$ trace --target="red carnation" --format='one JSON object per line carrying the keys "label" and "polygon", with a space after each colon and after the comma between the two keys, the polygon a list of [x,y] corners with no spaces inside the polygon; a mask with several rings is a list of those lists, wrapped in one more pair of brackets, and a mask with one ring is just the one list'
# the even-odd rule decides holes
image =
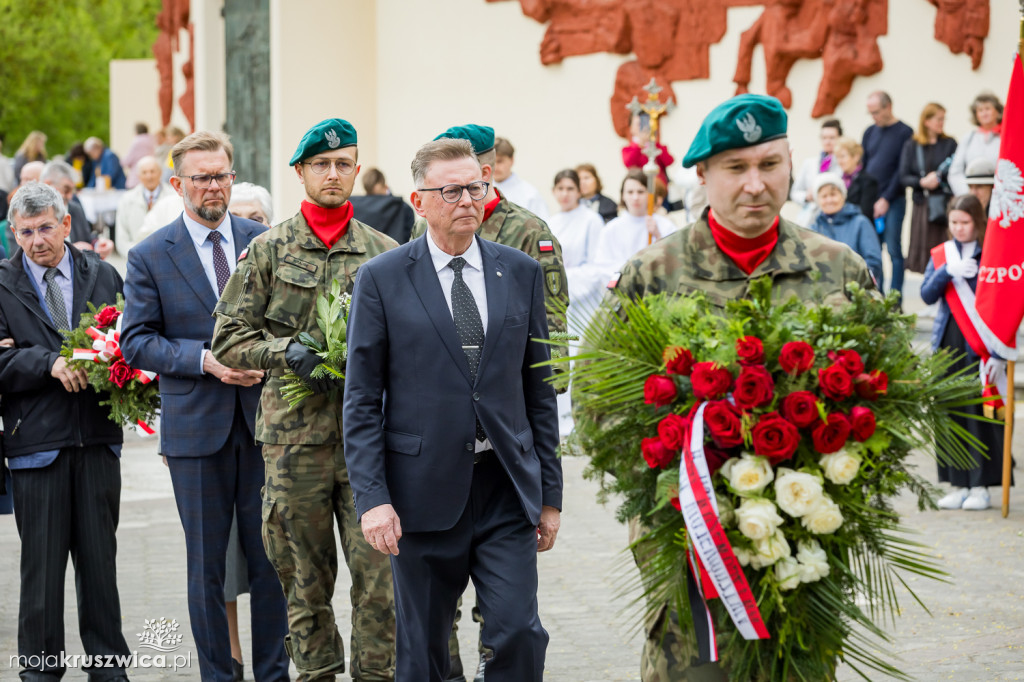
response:
{"label": "red carnation", "polygon": [[775,411],[762,416],[751,432],[753,449],[755,454],[768,458],[772,465],[776,466],[783,461],[792,457],[796,451],[800,440],[800,435],[793,423],[784,419]]}
{"label": "red carnation", "polygon": [[867,407],[858,406],[851,409],[850,417],[851,425],[854,439],[860,442],[864,442],[872,436],[876,429],[876,421],[874,413]]}
{"label": "red carnation", "polygon": [[689,376],[692,370],[694,361],[692,353],[687,349],[677,346],[666,347],[663,353],[663,357],[666,367],[666,373],[685,376]]}
{"label": "red carnation", "polygon": [[692,370],[691,379],[694,397],[700,400],[717,398],[723,396],[728,390],[732,382],[732,376],[727,369],[712,362],[699,362],[694,365]]}
{"label": "red carnation", "polygon": [[114,306],[106,306],[95,314],[95,323],[97,327],[102,328],[112,326],[121,314]]}
{"label": "red carnation", "polygon": [[803,428],[808,427],[820,420],[820,414],[818,408],[818,397],[808,391],[796,391],[786,396],[783,400],[781,406],[782,415],[798,427]]}
{"label": "red carnation", "polygon": [[888,377],[886,373],[880,370],[874,370],[869,373],[862,373],[857,376],[855,380],[855,388],[858,396],[864,399],[873,401],[877,399],[879,394],[883,394],[887,393],[888,381]]}
{"label": "red carnation", "polygon": [[750,336],[745,336],[738,339],[735,344],[736,350],[740,363],[744,365],[755,365],[764,363],[764,353],[762,341],[756,337]]}
{"label": "red carnation", "polygon": [[109,365],[109,369],[108,380],[119,388],[122,388],[134,377],[135,371],[122,359],[118,359]]}
{"label": "red carnation", "polygon": [[811,369],[814,363],[815,355],[813,347],[809,344],[803,341],[786,342],[782,347],[779,354],[779,364],[785,372],[794,376],[805,372]]}
{"label": "red carnation", "polygon": [[687,430],[690,424],[690,420],[677,414],[670,414],[660,421],[657,428],[659,436],[663,444],[670,449],[678,451],[682,449]]}
{"label": "red carnation", "polygon": [[832,413],[827,416],[827,421],[818,425],[812,432],[812,439],[816,451],[822,454],[827,454],[839,451],[845,444],[851,432],[851,425],[846,416],[840,413]]}
{"label": "red carnation", "polygon": [[854,391],[853,379],[850,375],[840,364],[837,363],[823,369],[819,369],[819,385],[826,396],[836,401],[840,401],[851,396]]}
{"label": "red carnation", "polygon": [[675,382],[669,377],[662,375],[650,375],[646,381],[644,387],[644,399],[646,404],[654,404],[657,408],[670,404],[675,398],[677,394],[677,390]]}
{"label": "red carnation", "polygon": [[641,444],[642,455],[650,468],[658,468],[663,469],[667,467],[675,457],[677,453],[666,447],[660,438],[657,437],[653,438],[644,438]]}
{"label": "red carnation", "polygon": [[724,400],[709,402],[705,409],[703,415],[705,423],[715,445],[721,448],[729,448],[743,444],[743,438],[740,417],[732,406]]}
{"label": "red carnation", "polygon": [[733,391],[733,398],[737,406],[742,409],[747,410],[762,406],[771,402],[774,394],[773,389],[774,385],[771,376],[763,366],[758,365],[742,366]]}
{"label": "red carnation", "polygon": [[853,376],[856,376],[864,371],[864,363],[859,353],[854,350],[846,349],[848,350],[830,351],[828,354],[829,359],[839,364],[849,373]]}

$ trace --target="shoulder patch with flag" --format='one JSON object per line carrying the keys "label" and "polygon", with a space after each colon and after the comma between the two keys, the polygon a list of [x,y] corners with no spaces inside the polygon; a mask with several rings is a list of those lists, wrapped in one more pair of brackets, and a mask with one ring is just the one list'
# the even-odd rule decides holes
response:
{"label": "shoulder patch with flag", "polygon": [[553,252],[553,241],[548,239],[538,240],[538,248],[541,253],[548,252]]}
{"label": "shoulder patch with flag", "polygon": [[246,248],[242,250],[240,254],[238,256],[237,261],[240,262],[245,259],[248,253],[248,247],[246,247]]}
{"label": "shoulder patch with flag", "polygon": [[612,277],[607,283],[606,288],[613,289],[617,288],[621,273],[619,272],[615,272]]}

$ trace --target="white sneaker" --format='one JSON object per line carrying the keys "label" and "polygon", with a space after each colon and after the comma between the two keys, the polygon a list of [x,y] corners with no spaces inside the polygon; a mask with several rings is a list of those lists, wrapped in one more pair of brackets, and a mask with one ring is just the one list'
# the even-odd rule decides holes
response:
{"label": "white sneaker", "polygon": [[940,499],[937,503],[938,508],[947,510],[960,509],[963,505],[965,500],[968,496],[968,488],[953,488],[949,493]]}
{"label": "white sneaker", "polygon": [[986,487],[972,487],[962,505],[962,509],[975,511],[988,509],[990,506],[990,496]]}

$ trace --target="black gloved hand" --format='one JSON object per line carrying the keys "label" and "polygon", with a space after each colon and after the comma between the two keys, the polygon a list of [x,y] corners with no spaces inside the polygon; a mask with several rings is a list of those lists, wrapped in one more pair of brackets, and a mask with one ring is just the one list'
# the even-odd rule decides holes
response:
{"label": "black gloved hand", "polygon": [[316,352],[302,344],[292,341],[287,348],[285,357],[286,362],[291,369],[314,393],[319,394],[327,393],[335,387],[332,378],[311,378],[312,371],[321,363],[321,359]]}

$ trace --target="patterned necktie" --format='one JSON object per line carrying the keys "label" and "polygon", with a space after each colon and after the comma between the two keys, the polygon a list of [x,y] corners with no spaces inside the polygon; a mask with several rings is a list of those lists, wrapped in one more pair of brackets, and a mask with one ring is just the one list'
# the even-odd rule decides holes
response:
{"label": "patterned necktie", "polygon": [[217,230],[212,230],[209,234],[207,238],[212,244],[213,250],[213,260],[215,273],[217,281],[218,297],[222,294],[231,273],[224,251],[221,245],[222,236]]}
{"label": "patterned necktie", "polygon": [[[475,383],[484,339],[484,331],[479,311],[471,291],[463,279],[462,272],[467,262],[461,257],[454,257],[448,265],[455,272],[451,293],[453,319],[469,366],[471,378]],[[486,435],[478,419],[476,425],[477,440],[486,441]]]}
{"label": "patterned necktie", "polygon": [[44,297],[51,317],[55,326],[59,329],[70,328],[70,318],[68,314],[64,297],[59,285],[55,281],[56,277],[59,273],[58,268],[48,268],[44,274],[44,280],[47,285]]}

